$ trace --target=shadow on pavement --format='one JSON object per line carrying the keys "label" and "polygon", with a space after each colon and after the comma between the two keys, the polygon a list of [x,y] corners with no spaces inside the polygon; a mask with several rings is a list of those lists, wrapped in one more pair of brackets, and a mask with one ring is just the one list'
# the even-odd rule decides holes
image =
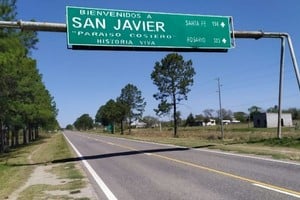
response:
{"label": "shadow on pavement", "polygon": [[78,161],[85,160],[90,160],[108,158],[122,156],[138,155],[139,154],[150,153],[167,152],[178,151],[182,151],[189,150],[189,148],[165,148],[163,149],[159,149],[141,150],[137,150],[122,152],[112,153],[96,155],[85,156],[72,158],[67,158],[63,159],[53,160],[52,163],[62,163]]}
{"label": "shadow on pavement", "polygon": [[195,149],[200,148],[206,148],[215,146],[217,145],[209,144],[207,145],[202,145],[193,147],[191,147]]}

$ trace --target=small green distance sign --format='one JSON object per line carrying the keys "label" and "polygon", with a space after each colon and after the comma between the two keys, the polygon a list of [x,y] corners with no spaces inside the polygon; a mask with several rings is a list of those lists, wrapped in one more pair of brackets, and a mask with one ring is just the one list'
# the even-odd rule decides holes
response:
{"label": "small green distance sign", "polygon": [[66,6],[67,20],[67,34],[68,46],[72,48],[80,47],[89,49],[94,47],[97,49],[132,49],[137,50],[160,49],[165,50],[172,49],[193,51],[226,49],[233,48],[231,36],[231,17],[217,16],[188,15],[184,14],[179,14],[161,13],[103,9],[76,7]]}

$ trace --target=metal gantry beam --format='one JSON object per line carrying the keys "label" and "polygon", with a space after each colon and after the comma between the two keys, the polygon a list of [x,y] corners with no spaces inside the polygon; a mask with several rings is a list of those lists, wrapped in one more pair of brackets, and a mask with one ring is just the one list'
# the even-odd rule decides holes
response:
{"label": "metal gantry beam", "polygon": [[67,32],[66,24],[62,23],[57,23],[41,22],[27,21],[23,21],[19,20],[21,21],[0,21],[0,28],[12,28],[24,30],[37,31],[56,32]]}
{"label": "metal gantry beam", "polygon": [[[276,38],[281,40],[281,53],[280,68],[280,72],[284,66],[283,60],[284,46],[284,39],[286,39],[288,43],[289,48],[291,57],[293,64],[296,77],[298,85],[298,89],[300,90],[300,78],[298,65],[295,54],[293,46],[291,37],[288,33],[280,32],[274,32],[252,31],[231,31],[231,38],[244,39],[251,39],[272,38]],[[35,31],[58,32],[67,32],[67,27],[65,23],[53,23],[45,22],[23,21],[0,21],[0,28],[13,28],[17,29]],[[280,124],[281,116],[281,107],[282,85],[282,79],[283,73],[280,73],[279,99],[278,106],[279,104],[278,115],[278,127],[277,132],[278,138],[281,138],[281,122]]]}
{"label": "metal gantry beam", "polygon": [[[288,33],[280,32],[274,32],[252,31],[234,31],[230,34],[232,38],[243,39],[250,39],[271,38],[277,38],[281,39],[283,37],[287,39],[290,51],[292,62],[293,60],[294,70],[296,75],[299,91],[300,89],[300,75],[298,65],[294,51],[294,50],[291,38]],[[41,22],[25,21],[19,20],[21,21],[0,21],[0,28],[14,28],[24,30],[38,31],[55,32],[67,32],[67,27],[65,23],[57,23]]]}

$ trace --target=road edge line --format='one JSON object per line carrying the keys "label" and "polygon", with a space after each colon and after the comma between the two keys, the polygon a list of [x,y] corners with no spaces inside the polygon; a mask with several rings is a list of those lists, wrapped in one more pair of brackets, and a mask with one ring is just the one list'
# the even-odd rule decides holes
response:
{"label": "road edge line", "polygon": [[[86,160],[81,160],[84,165],[86,168],[90,173],[98,185],[104,193],[109,200],[118,200],[108,187],[100,177],[90,165]],[[65,134],[63,134],[65,138],[73,149],[77,155],[77,156],[82,157],[84,157],[81,154],[68,138]]]}
{"label": "road edge line", "polygon": [[263,188],[269,190],[273,191],[287,195],[292,196],[298,198],[300,198],[300,196],[296,194],[291,193],[289,192],[274,188],[259,184],[255,183],[252,184],[252,185]]}

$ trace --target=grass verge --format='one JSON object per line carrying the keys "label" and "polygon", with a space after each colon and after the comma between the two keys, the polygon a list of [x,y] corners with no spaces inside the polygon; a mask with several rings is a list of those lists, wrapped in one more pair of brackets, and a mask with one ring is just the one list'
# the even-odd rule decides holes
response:
{"label": "grass verge", "polygon": [[26,183],[27,180],[31,180],[29,177],[35,174],[35,170],[40,166],[42,174],[37,174],[37,176],[41,176],[54,177],[54,183],[49,183],[52,181],[45,178],[45,179],[42,178],[41,182],[29,184],[18,196],[18,200],[27,199],[90,199],[88,198],[76,198],[71,196],[80,193],[82,188],[85,188],[86,182],[82,172],[77,168],[75,163],[52,164],[51,161],[74,157],[68,146],[62,134],[58,133],[59,134],[47,135],[43,135],[40,140],[22,148],[15,149],[11,152],[0,156],[0,199],[9,199],[14,191]]}
{"label": "grass verge", "polygon": [[30,166],[30,165],[28,157],[29,157],[31,152],[32,152],[39,147],[38,146],[42,144],[45,140],[41,140],[31,144],[31,145],[16,149],[12,149],[9,153],[7,153],[0,155],[0,199],[8,199],[9,194],[10,194],[18,188],[23,184],[24,184],[29,175],[32,173],[34,167]]}
{"label": "grass verge", "polygon": [[278,159],[284,159],[300,161],[300,130],[293,127],[285,127],[283,130],[283,139],[276,139],[276,129],[259,128],[261,129],[246,127],[249,125],[239,125],[237,126],[231,125],[225,127],[225,136],[224,140],[219,139],[220,131],[217,127],[179,127],[178,137],[173,137],[172,129],[166,128],[161,131],[158,129],[133,129],[129,135],[127,132],[123,135],[117,134],[109,134],[99,130],[95,133],[104,134],[108,136],[120,137],[166,144],[170,144],[192,148],[208,148],[217,149],[225,151],[231,151],[241,153],[260,155],[269,156]]}

